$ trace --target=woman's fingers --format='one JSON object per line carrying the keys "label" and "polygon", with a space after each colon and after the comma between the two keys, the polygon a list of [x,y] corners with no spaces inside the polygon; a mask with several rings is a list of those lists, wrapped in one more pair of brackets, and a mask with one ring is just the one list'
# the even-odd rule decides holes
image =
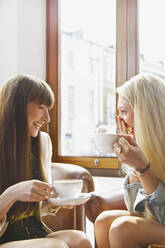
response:
{"label": "woman's fingers", "polygon": [[114,151],[117,155],[121,155],[119,154],[122,153],[122,147],[117,143],[115,143],[114,146]]}
{"label": "woman's fingers", "polygon": [[34,181],[34,185],[32,189],[32,191],[39,195],[41,196],[39,197],[49,198],[51,195],[52,190],[52,186],[47,183],[39,181]]}
{"label": "woman's fingers", "polygon": [[53,187],[53,186],[45,182],[37,180],[32,180],[34,184],[35,185],[39,187],[41,189],[48,190],[46,191],[50,193],[52,191]]}
{"label": "woman's fingers", "polygon": [[117,144],[116,142],[114,145],[114,151],[116,154],[117,155],[120,157],[123,153],[124,151],[125,153],[129,152],[130,148],[130,144],[129,143],[126,139],[122,137],[122,138],[119,139]]}
{"label": "woman's fingers", "polygon": [[45,199],[50,197],[51,194],[44,189],[40,189],[39,187],[35,187],[32,191],[32,193],[36,193],[37,194],[43,198]]}
{"label": "woman's fingers", "polygon": [[122,131],[124,134],[128,134],[126,125],[124,121],[122,119],[121,121]]}
{"label": "woman's fingers", "polygon": [[45,199],[51,197],[52,185],[49,185],[48,183],[37,180],[29,180],[27,181],[23,181],[17,184],[13,185],[12,190],[14,190],[15,194],[15,198],[16,202],[18,200],[27,202],[34,201],[40,201]]}
{"label": "woman's fingers", "polygon": [[[131,141],[131,145],[129,141],[122,137],[118,140],[118,143],[115,143],[114,146],[114,151],[116,154],[121,163],[125,163],[136,169],[138,168],[142,168],[146,166],[147,163],[148,165],[148,160],[145,156],[141,149],[138,146],[135,141],[134,142],[132,138]],[[116,147],[121,147],[121,152],[118,152],[119,149]]]}
{"label": "woman's fingers", "polygon": [[128,152],[130,148],[130,144],[129,143],[126,139],[122,137],[123,138],[120,138],[118,142],[120,144],[118,145],[122,145],[121,146],[123,150],[123,151]]}
{"label": "woman's fingers", "polygon": [[115,116],[115,120],[117,129],[117,133],[120,134],[128,134],[127,127],[127,126],[123,119],[122,120],[119,116]]}
{"label": "woman's fingers", "polygon": [[117,123],[117,130],[119,134],[122,133],[122,127],[121,120],[119,116],[116,117]]}
{"label": "woman's fingers", "polygon": [[46,199],[45,198],[45,197],[37,193],[33,192],[30,197],[29,201],[32,202],[38,202]]}
{"label": "woman's fingers", "polygon": [[50,198],[57,198],[58,196],[58,195],[54,187],[52,185],[52,191],[50,193]]}

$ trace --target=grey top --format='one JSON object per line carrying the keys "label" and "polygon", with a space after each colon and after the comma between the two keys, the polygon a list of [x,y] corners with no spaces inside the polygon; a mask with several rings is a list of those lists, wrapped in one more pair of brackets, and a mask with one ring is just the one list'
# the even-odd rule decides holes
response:
{"label": "grey top", "polygon": [[129,184],[128,181],[129,175],[127,175],[124,180],[124,199],[128,210],[136,212],[145,213],[145,209],[146,205],[147,207],[158,222],[165,225],[165,184],[162,182],[160,182],[156,189],[152,194],[148,195],[145,194],[143,190],[142,186],[140,182],[136,183],[133,183]]}

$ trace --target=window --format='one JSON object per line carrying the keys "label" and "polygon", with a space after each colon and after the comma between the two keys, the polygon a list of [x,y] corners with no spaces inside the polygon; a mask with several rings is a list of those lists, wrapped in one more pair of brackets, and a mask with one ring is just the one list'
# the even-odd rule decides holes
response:
{"label": "window", "polygon": [[[60,0],[60,35],[61,47],[60,51],[61,61],[61,96],[61,148],[61,156],[89,156],[94,155],[94,150],[92,151],[93,144],[91,135],[100,124],[108,125],[105,116],[105,112],[107,107],[104,103],[107,91],[111,89],[112,98],[114,99],[116,83],[115,78],[115,66],[116,28],[116,0]],[[63,149],[65,142],[63,138],[68,131],[68,123],[72,122],[72,128],[70,129],[72,140],[71,144],[72,148],[67,151]],[[107,74],[113,75],[112,80],[106,81],[104,63],[104,57],[112,61],[113,66],[108,68]],[[71,95],[67,107],[65,100],[65,88],[68,87],[71,91],[71,85],[74,85],[74,96]],[[74,119],[68,113],[73,112],[69,107],[71,104],[75,106],[74,111]],[[111,101],[111,107],[113,112],[115,112],[116,106],[115,101]],[[70,63],[68,64],[65,60],[65,53],[69,54]],[[74,58],[74,67],[71,72],[69,69],[73,63],[73,56]],[[113,132],[114,127],[111,127]]]}
{"label": "window", "polygon": [[93,90],[89,90],[88,93],[89,104],[88,102],[89,106],[89,119],[92,123],[94,120],[94,110],[95,112],[94,106],[94,102],[95,92]]}
{"label": "window", "polygon": [[75,67],[74,66],[74,55],[73,51],[69,50],[68,51],[67,56],[67,60],[68,66],[67,64],[68,68],[70,67],[71,68]]}
{"label": "window", "polygon": [[[139,0],[139,14],[140,18],[139,19],[140,41],[140,72],[143,73],[153,73],[162,78],[163,79],[165,79],[165,53],[164,49],[165,39],[163,32],[162,26],[165,21],[164,10],[164,1],[160,0],[154,1],[156,0],[150,0],[149,2],[146,0]],[[148,12],[148,8],[149,6],[149,10]]]}
{"label": "window", "polygon": [[[116,113],[116,97],[115,88],[120,85],[126,80],[138,72],[137,31],[137,0],[47,0],[47,80],[50,84],[56,96],[56,105],[51,112],[51,121],[49,127],[51,137],[53,144],[53,160],[61,162],[74,163],[90,168],[119,169],[120,167],[118,160],[114,157],[108,156],[106,157],[101,154],[95,153],[93,144],[91,140],[91,134],[98,125],[107,125],[109,130],[113,132],[115,128],[114,121],[114,117]],[[72,63],[68,63],[68,57],[69,51],[72,51],[71,58]],[[73,114],[69,114],[71,109],[73,109]],[[68,95],[72,96],[68,102],[69,99]],[[71,93],[67,93],[69,88]]]}

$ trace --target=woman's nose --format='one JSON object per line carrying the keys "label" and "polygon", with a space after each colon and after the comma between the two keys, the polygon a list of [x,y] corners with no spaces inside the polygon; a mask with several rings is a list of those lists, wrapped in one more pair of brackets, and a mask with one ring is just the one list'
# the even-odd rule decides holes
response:
{"label": "woman's nose", "polygon": [[47,123],[51,122],[50,121],[50,115],[48,110],[46,111],[45,112],[44,117],[44,121]]}

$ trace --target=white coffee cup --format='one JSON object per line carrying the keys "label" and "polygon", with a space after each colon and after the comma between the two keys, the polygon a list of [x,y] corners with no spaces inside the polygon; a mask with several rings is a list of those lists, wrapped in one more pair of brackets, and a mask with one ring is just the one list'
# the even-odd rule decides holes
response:
{"label": "white coffee cup", "polygon": [[127,139],[129,142],[130,138],[130,135],[113,134],[113,133],[104,132],[102,133],[94,133],[92,136],[92,138],[96,146],[96,149],[100,152],[105,154],[106,153],[113,153],[114,151],[114,143],[118,142],[119,138],[123,137]]}
{"label": "white coffee cup", "polygon": [[62,180],[55,180],[53,183],[53,184],[55,191],[60,198],[65,198],[69,199],[78,198],[81,193],[83,185],[83,180],[79,179],[64,179]]}

